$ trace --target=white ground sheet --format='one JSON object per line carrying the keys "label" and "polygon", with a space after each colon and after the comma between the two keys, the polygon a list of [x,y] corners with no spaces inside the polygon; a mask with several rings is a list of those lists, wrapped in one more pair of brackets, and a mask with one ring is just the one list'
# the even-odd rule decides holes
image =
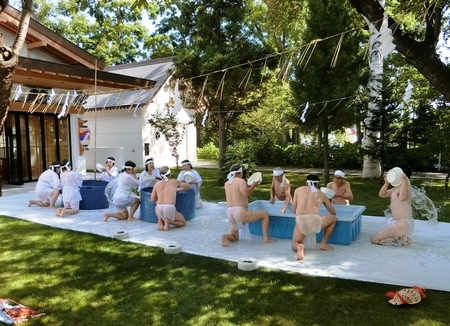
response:
{"label": "white ground sheet", "polygon": [[[76,215],[67,215],[62,218],[56,217],[54,209],[27,206],[29,199],[36,199],[33,192],[27,192],[22,194],[0,197],[0,214],[14,217],[54,227],[91,233],[109,237],[119,231],[126,231],[130,234],[128,239],[117,241],[128,241],[162,248],[169,244],[180,244],[183,252],[218,258],[236,262],[242,258],[252,258],[258,260],[258,266],[266,267],[316,276],[332,277],[406,286],[416,285],[428,289],[450,291],[450,228],[450,223],[440,223],[433,225],[423,221],[415,221],[415,229],[413,233],[413,243],[406,247],[387,247],[370,244],[370,235],[382,228],[384,217],[363,216],[361,233],[351,245],[334,245],[335,251],[306,250],[304,261],[297,261],[291,248],[289,239],[280,239],[275,243],[263,245],[261,236],[252,235],[253,240],[242,240],[224,249],[220,243],[220,235],[228,231],[228,223],[225,212],[226,207],[223,203],[219,204],[205,203],[202,209],[196,211],[196,218],[188,221],[186,227],[177,229],[173,228],[166,232],[157,230],[157,224],[140,221],[118,221],[112,218],[107,222],[102,221],[103,215],[108,209],[91,211],[85,210]],[[134,216],[140,216],[138,211]]]}

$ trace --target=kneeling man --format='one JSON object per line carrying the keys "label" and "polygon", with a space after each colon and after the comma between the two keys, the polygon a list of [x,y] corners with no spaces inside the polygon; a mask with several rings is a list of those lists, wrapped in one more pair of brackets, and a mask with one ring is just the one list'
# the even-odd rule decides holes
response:
{"label": "kneeling man", "polygon": [[177,191],[186,190],[190,189],[190,185],[179,180],[171,179],[171,171],[167,166],[163,166],[160,170],[160,173],[163,180],[156,183],[153,188],[150,200],[157,203],[155,209],[158,220],[158,229],[164,231],[168,231],[170,223],[171,224],[177,227],[182,227],[186,225],[186,219],[177,211],[175,206],[176,202],[176,197]]}
{"label": "kneeling man", "polygon": [[[292,209],[296,216],[296,225],[293,233],[292,244],[292,249],[297,252],[297,259],[300,260],[304,259],[304,246],[303,242],[306,236],[312,235],[317,233],[324,229],[324,234],[320,246],[320,250],[332,250],[333,248],[328,245],[327,242],[332,233],[337,221],[335,209],[331,204],[329,200],[323,192],[319,190],[319,184],[320,178],[316,175],[308,175],[307,179],[306,186],[302,186],[296,189],[294,193]],[[319,209],[323,203],[330,214],[322,216],[319,215]]]}

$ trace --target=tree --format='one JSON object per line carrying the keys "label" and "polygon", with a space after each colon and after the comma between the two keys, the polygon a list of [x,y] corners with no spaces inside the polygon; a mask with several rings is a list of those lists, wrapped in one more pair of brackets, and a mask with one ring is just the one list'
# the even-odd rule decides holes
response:
{"label": "tree", "polygon": [[[10,104],[10,99],[13,82],[12,80],[15,69],[18,63],[20,53],[25,42],[32,10],[32,0],[22,0],[22,5],[21,18],[16,36],[12,46],[7,46],[4,42],[2,35],[0,33],[0,111],[0,132],[2,129],[6,119]],[[0,14],[8,4],[8,0],[0,0]]]}
{"label": "tree", "polygon": [[[58,0],[56,7],[44,0],[35,0],[34,8],[38,19],[44,25],[77,45],[103,61],[108,65],[129,63],[149,59],[152,54],[149,50],[150,46],[153,42],[161,42],[161,36],[150,37],[150,33],[142,23],[142,18],[144,9],[140,8],[131,9],[133,4],[134,0],[99,0],[95,1],[87,0]],[[149,2],[146,8],[149,17],[155,18],[157,7],[154,2]]]}
{"label": "tree", "polygon": [[[194,91],[190,96],[201,101],[207,99],[208,103],[209,117],[216,116],[218,125],[219,150],[220,156],[224,155],[227,143],[227,124],[235,122],[241,111],[250,109],[242,104],[248,90],[260,83],[260,71],[264,63],[260,62],[254,66],[247,64],[274,51],[255,38],[245,23],[252,6],[247,6],[254,1],[238,0],[229,1],[215,0],[194,0],[190,1],[176,0],[170,2],[167,8],[163,12],[164,16],[157,31],[161,34],[170,35],[177,56],[175,60],[176,76],[190,81]],[[266,66],[274,65],[275,60],[271,60]]]}
{"label": "tree", "polygon": [[[393,32],[393,42],[396,46],[397,51],[404,55],[407,62],[415,67],[438,91],[442,93],[446,100],[450,102],[450,66],[446,65],[439,57],[437,53],[437,46],[440,34],[445,22],[444,13],[449,10],[450,1],[446,0],[423,1],[413,0],[407,3],[411,6],[406,9],[403,2],[394,2],[395,7],[391,8],[392,13],[388,7],[388,26]],[[378,1],[354,0],[349,0],[349,2],[356,10],[370,21],[378,30],[380,29],[385,11]]]}
{"label": "tree", "polygon": [[[330,101],[334,99],[341,99],[356,93],[364,77],[362,68],[364,64],[361,45],[363,37],[360,30],[355,27],[359,24],[355,11],[349,10],[348,4],[337,1],[316,0],[309,2],[308,7],[309,16],[306,22],[307,28],[304,34],[304,40],[311,42],[311,46],[304,49],[304,57],[310,58],[296,66],[295,73],[295,79],[292,83],[295,95],[300,103],[312,102],[319,104],[310,107],[302,106],[298,114],[300,120],[301,115],[305,120],[301,127],[317,135],[319,150],[323,149],[325,181],[328,182],[329,167],[328,136],[332,131],[351,126],[354,122],[354,109],[348,110],[348,101]],[[340,37],[326,39],[326,37],[346,32],[340,42]],[[320,19],[328,14],[327,20]]]}

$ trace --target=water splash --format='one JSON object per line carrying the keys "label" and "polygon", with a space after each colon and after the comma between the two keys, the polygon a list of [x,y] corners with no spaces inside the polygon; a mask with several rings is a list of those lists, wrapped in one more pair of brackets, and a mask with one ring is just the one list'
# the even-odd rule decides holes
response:
{"label": "water splash", "polygon": [[416,187],[417,186],[411,186],[411,193],[413,213],[413,219],[421,219],[428,220],[430,223],[435,224],[438,222],[438,210],[430,198],[426,196],[426,192],[425,189]]}

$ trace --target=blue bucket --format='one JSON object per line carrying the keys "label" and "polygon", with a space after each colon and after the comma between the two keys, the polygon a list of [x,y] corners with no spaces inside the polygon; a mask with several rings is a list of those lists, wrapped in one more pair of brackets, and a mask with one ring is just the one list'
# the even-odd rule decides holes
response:
{"label": "blue bucket", "polygon": [[109,203],[106,197],[105,193],[105,189],[108,183],[104,181],[88,180],[84,180],[80,189],[80,192],[82,199],[79,206],[80,210],[87,210],[104,209],[109,207]]}
{"label": "blue bucket", "polygon": [[153,189],[153,187],[145,187],[147,188],[142,188],[140,192],[141,193],[140,214],[140,220],[147,222],[155,223],[159,222],[158,221],[155,211],[156,203],[150,201],[151,194]]}

